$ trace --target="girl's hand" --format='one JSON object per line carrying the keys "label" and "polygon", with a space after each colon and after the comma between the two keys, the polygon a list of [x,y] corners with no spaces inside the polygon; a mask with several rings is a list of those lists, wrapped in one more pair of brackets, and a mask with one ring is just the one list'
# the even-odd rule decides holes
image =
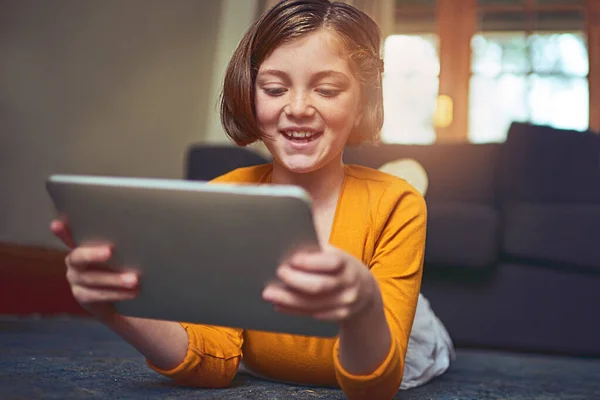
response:
{"label": "girl's hand", "polygon": [[368,269],[363,263],[349,254],[333,247],[328,247],[318,251],[301,251],[292,256],[288,262],[280,266],[277,270],[277,275],[281,282],[275,282],[268,285],[263,292],[263,298],[273,304],[278,311],[286,313],[309,315],[316,319],[332,321],[342,324],[353,319],[369,308],[379,294],[377,282]]}
{"label": "girl's hand", "polygon": [[107,263],[111,257],[111,246],[103,244],[86,245],[75,247],[68,224],[65,220],[58,219],[51,222],[51,231],[68,246],[72,248],[65,261],[67,268],[66,277],[70,285],[73,296],[82,307],[101,320],[106,320],[118,315],[112,303],[118,301],[136,298],[137,293],[138,275],[133,272],[118,272],[108,268]]}

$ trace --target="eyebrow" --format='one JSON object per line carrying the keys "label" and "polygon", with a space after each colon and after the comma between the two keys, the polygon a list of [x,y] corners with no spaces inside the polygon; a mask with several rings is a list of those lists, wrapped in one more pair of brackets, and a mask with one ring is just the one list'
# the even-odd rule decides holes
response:
{"label": "eyebrow", "polygon": [[272,69],[268,69],[259,72],[258,77],[264,76],[265,75],[269,75],[273,76],[278,77],[284,80],[289,80],[288,74],[280,70]]}
{"label": "eyebrow", "polygon": [[[345,84],[350,81],[347,75],[341,72],[333,70],[324,70],[318,72],[313,76],[312,80],[315,81],[321,80],[321,79],[330,77],[343,80]],[[269,75],[281,78],[281,79],[290,81],[288,74],[283,71],[275,69],[268,69],[260,72],[258,76]]]}

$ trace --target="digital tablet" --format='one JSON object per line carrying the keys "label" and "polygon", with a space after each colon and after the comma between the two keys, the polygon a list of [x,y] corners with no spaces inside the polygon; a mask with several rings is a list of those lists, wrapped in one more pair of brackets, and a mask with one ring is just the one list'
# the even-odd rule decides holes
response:
{"label": "digital tablet", "polygon": [[276,279],[276,269],[285,258],[300,247],[319,245],[312,217],[310,199],[304,190],[295,186],[229,184],[163,179],[129,178],[73,175],[53,175],[47,179],[46,188],[58,212],[68,218],[74,240],[77,245],[87,242],[108,242],[114,245],[114,255],[110,262],[114,268],[134,269],[140,272],[140,292],[136,299],[116,303],[117,310],[123,315],[312,336],[332,337],[338,333],[337,325],[331,322],[318,321],[306,316],[288,315],[275,312],[271,304],[262,299],[262,291],[267,283]]}

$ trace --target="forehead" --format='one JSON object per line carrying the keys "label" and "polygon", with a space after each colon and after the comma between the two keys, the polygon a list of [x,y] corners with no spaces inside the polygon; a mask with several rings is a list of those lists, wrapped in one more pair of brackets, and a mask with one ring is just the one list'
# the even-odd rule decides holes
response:
{"label": "forehead", "polygon": [[321,68],[325,66],[334,67],[345,70],[345,72],[349,72],[350,68],[348,62],[347,49],[339,35],[327,29],[322,29],[305,35],[301,37],[282,44],[275,48],[267,58],[262,63],[259,69],[288,67],[299,68],[304,67]]}

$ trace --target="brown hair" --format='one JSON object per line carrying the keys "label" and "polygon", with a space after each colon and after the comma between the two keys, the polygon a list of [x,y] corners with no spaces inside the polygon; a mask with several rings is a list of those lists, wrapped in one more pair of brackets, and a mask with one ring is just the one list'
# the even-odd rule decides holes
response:
{"label": "brown hair", "polygon": [[383,100],[381,83],[384,64],[380,58],[380,42],[381,34],[378,26],[371,18],[361,11],[344,3],[325,0],[282,0],[253,23],[240,42],[231,59],[226,71],[221,97],[221,122],[228,135],[240,146],[248,145],[260,139],[261,132],[256,120],[255,111],[255,81],[260,65],[279,45],[320,29],[329,29],[337,34],[348,51],[350,65],[360,83],[361,91],[362,118],[358,127],[354,129],[348,140],[353,143],[364,141],[377,141],[383,122]]}

